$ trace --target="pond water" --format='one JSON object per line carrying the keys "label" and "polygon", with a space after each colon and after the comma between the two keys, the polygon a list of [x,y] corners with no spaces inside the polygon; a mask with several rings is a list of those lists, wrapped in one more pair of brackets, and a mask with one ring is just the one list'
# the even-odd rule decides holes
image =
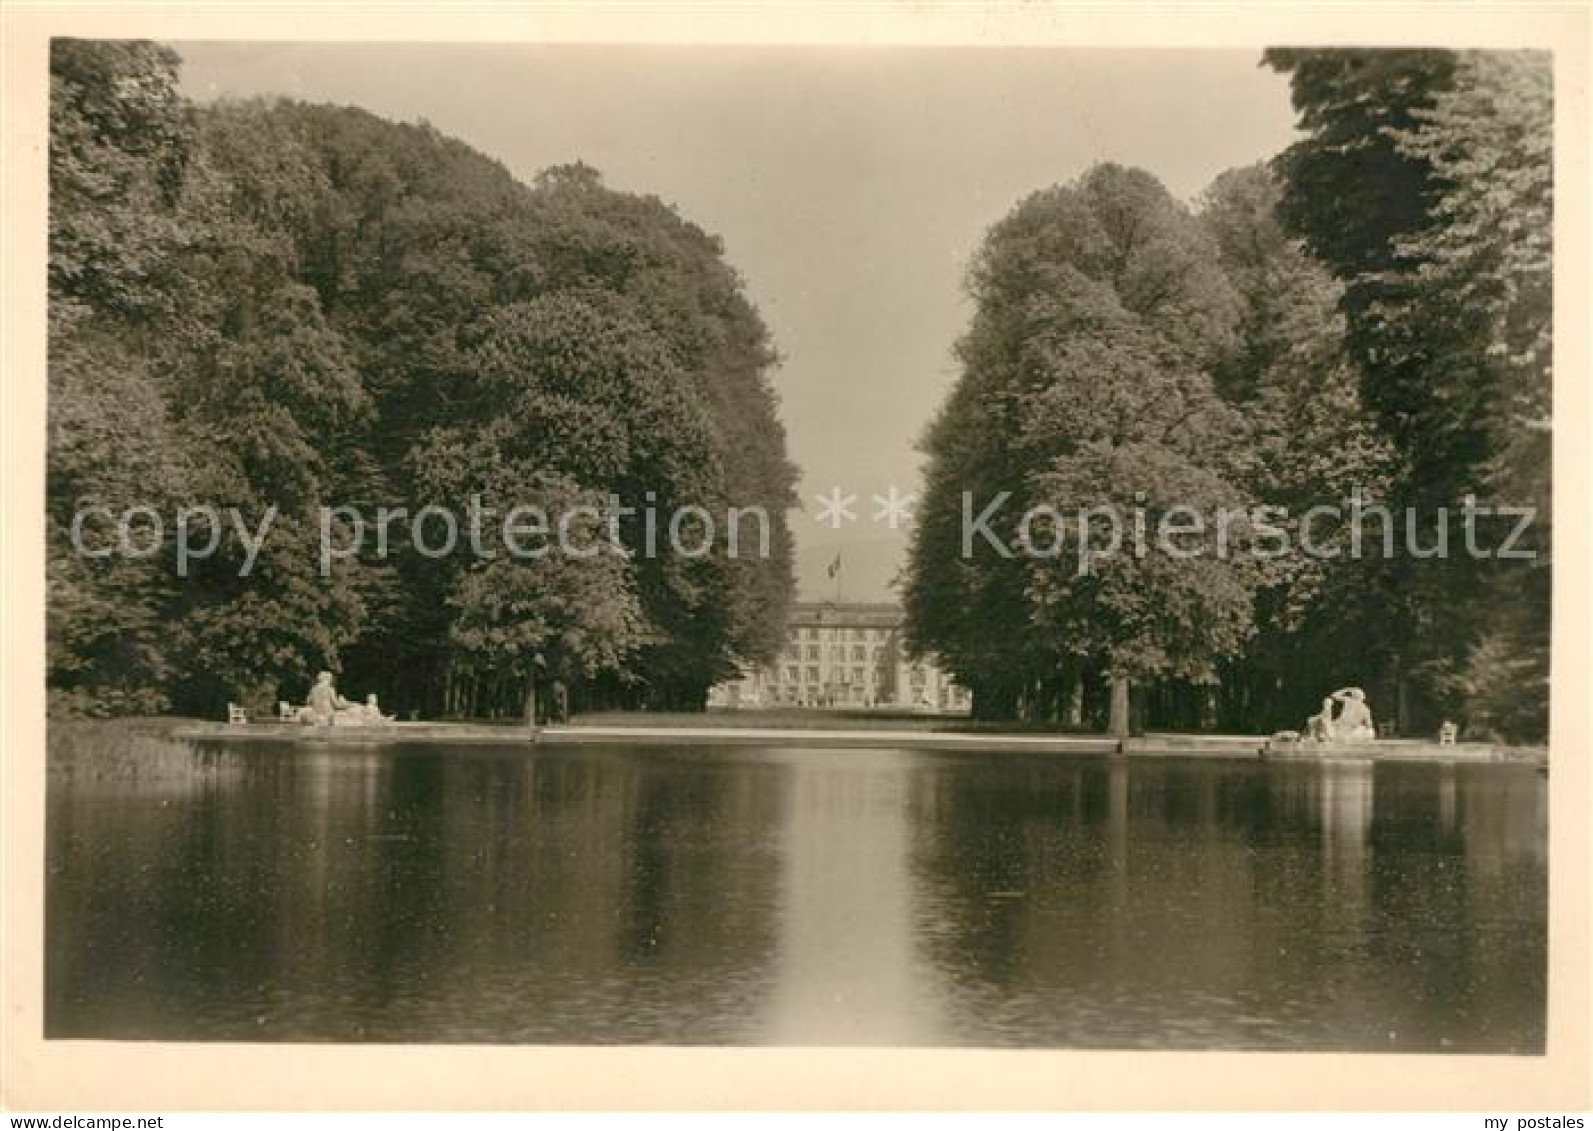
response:
{"label": "pond water", "polygon": [[915,751],[640,747],[246,747],[194,746],[188,764],[141,782],[79,775],[51,780],[48,819],[46,1030],[48,1037],[191,1040],[890,1045],[1542,1052],[1545,1026],[1547,780],[1528,767],[1085,758]]}

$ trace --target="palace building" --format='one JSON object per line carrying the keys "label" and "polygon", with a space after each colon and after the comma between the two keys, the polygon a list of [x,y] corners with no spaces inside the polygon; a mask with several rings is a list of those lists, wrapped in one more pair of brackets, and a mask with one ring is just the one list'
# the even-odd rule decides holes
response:
{"label": "palace building", "polygon": [[789,616],[785,646],[773,663],[710,689],[709,706],[725,708],[788,707],[916,710],[941,713],[966,713],[971,707],[971,695],[928,660],[911,660],[905,653],[902,638],[903,612],[895,604],[829,603],[796,603]]}

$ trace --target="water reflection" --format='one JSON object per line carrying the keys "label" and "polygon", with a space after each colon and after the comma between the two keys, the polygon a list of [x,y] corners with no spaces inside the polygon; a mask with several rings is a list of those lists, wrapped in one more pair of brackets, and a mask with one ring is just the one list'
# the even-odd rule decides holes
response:
{"label": "water reflection", "polygon": [[285,751],[272,747],[194,751],[192,779],[118,783],[77,777],[52,781],[49,809],[47,1011],[48,1035],[132,1038],[654,1043],[786,1043],[1541,1051],[1545,1018],[1546,783],[1524,768],[1076,759],[873,751],[588,748],[537,752],[414,747]]}
{"label": "water reflection", "polygon": [[939,1040],[932,970],[920,963],[916,950],[912,880],[907,867],[907,799],[914,756],[900,752],[814,751],[793,751],[785,821],[780,834],[783,868],[777,991],[771,1000],[765,1039],[778,1044],[929,1044]]}
{"label": "water reflection", "polygon": [[[1544,871],[1533,774],[1500,767],[1450,769],[1456,791],[1468,801],[1464,843],[1443,836],[1439,768],[1359,764],[1288,766],[1151,762],[1082,765],[1038,760],[1030,766],[972,772],[956,762],[937,771],[957,779],[916,822],[915,866],[939,919],[925,937],[956,995],[964,1043],[1090,1046],[1541,1050],[1544,1006]],[[1485,873],[1470,863],[1473,853],[1489,861]]]}

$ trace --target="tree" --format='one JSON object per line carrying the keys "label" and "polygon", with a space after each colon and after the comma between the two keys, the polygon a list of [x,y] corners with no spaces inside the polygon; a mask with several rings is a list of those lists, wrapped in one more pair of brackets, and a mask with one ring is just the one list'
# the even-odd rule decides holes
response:
{"label": "tree", "polygon": [[[1347,349],[1358,370],[1361,392],[1402,458],[1391,496],[1400,507],[1450,513],[1450,542],[1462,541],[1466,497],[1492,497],[1508,481],[1514,496],[1547,497],[1551,85],[1546,57],[1529,53],[1311,50],[1267,52],[1266,61],[1288,74],[1307,136],[1278,159],[1284,186],[1282,213],[1344,285]],[[1503,618],[1516,645],[1537,654],[1536,676],[1524,693],[1547,702],[1547,555],[1536,572],[1519,572],[1454,554],[1421,563],[1402,556],[1389,565],[1389,637],[1405,642],[1398,681],[1414,700],[1404,722],[1431,726],[1478,686],[1464,675],[1487,618],[1454,615],[1457,609],[1513,608]],[[1518,616],[1520,602],[1535,613]]]}
{"label": "tree", "polygon": [[[700,707],[710,682],[740,667],[768,662],[783,644],[787,609],[794,587],[791,538],[785,514],[795,501],[796,470],[789,460],[770,373],[777,360],[765,326],[745,295],[742,281],[724,261],[722,242],[685,220],[656,197],[618,193],[604,187],[597,171],[580,164],[544,170],[535,184],[532,253],[545,268],[544,283],[575,290],[597,289],[620,296],[663,345],[711,420],[709,446],[721,472],[716,496],[724,508],[756,509],[768,517],[769,552],[721,560],[716,615],[723,618],[723,645],[700,645],[698,657],[645,652],[644,661],[656,678],[669,668],[677,673],[664,693],[671,706]],[[689,634],[704,623],[696,617],[676,625],[670,635]]]}
{"label": "tree", "polygon": [[[1387,663],[1390,642],[1380,621],[1387,578],[1381,562],[1354,560],[1346,524],[1314,521],[1306,531],[1303,519],[1318,505],[1343,507],[1356,495],[1370,505],[1386,504],[1395,457],[1377,422],[1361,401],[1357,373],[1345,352],[1343,316],[1338,309],[1342,288],[1285,228],[1277,213],[1282,186],[1264,165],[1226,171],[1202,194],[1199,216],[1218,246],[1219,262],[1240,297],[1242,309],[1235,346],[1214,371],[1218,388],[1249,420],[1248,466],[1242,478],[1249,495],[1271,510],[1271,524],[1283,532],[1292,553],[1257,556],[1256,636],[1223,670],[1223,726],[1246,731],[1293,728],[1318,706],[1324,687],[1366,682],[1367,658]],[[1321,553],[1304,552],[1306,536]]]}
{"label": "tree", "polygon": [[[1126,516],[1143,503],[1152,513],[1181,502],[1214,510],[1243,505],[1236,454],[1245,448],[1244,422],[1215,395],[1210,370],[1232,344],[1238,300],[1216,263],[1216,250],[1200,225],[1148,173],[1103,164],[1072,184],[1032,195],[989,233],[971,275],[975,322],[958,348],[964,372],[925,441],[931,464],[905,585],[909,636],[914,647],[936,653],[975,694],[976,713],[1055,711],[1057,673],[1067,683],[1087,669],[1107,674],[1115,687],[1109,729],[1124,734],[1128,681],[1177,675],[1201,681],[1213,678],[1212,661],[1234,650],[1249,630],[1249,577],[1233,559],[1160,557],[1154,564],[1130,555],[1099,559],[1086,577],[1077,572],[1077,544],[1066,542],[1067,517],[1100,506]],[[1045,538],[1070,553],[1006,555],[978,540],[962,554],[964,492],[980,501],[1008,491],[1013,505],[993,521],[1003,544],[1021,541],[1022,516],[1043,505],[1064,518]],[[1170,614],[1159,618],[1148,611],[1162,601]]]}
{"label": "tree", "polygon": [[169,247],[179,234],[173,206],[189,158],[192,139],[187,107],[177,90],[177,56],[171,49],[146,42],[55,39],[51,44],[49,293],[137,323],[169,311]]}
{"label": "tree", "polygon": [[[474,562],[461,573],[448,599],[457,615],[450,636],[467,661],[514,679],[523,687],[527,727],[536,726],[536,689],[539,681],[553,676],[567,681],[623,669],[643,636],[644,620],[622,557],[604,553],[590,559],[572,557],[555,546],[534,557],[501,555]],[[546,513],[570,513],[583,506],[592,512],[572,527],[572,537],[583,545],[599,543],[609,517],[604,510],[608,500],[555,479],[542,481],[534,498]]]}
{"label": "tree", "polygon": [[[149,323],[170,309],[162,287],[165,246],[173,230],[173,192],[187,156],[188,124],[175,84],[175,55],[148,43],[101,43],[57,38],[51,48],[48,466],[47,470],[48,666],[53,706],[69,711],[152,712],[166,707],[173,655],[160,625],[174,587],[169,573],[155,557],[97,556],[115,537],[107,518],[137,504],[162,510],[188,491],[194,470],[141,345]],[[97,521],[77,527],[95,556],[79,553],[73,542],[74,518],[93,513]]]}
{"label": "tree", "polygon": [[[785,515],[795,484],[769,376],[776,360],[767,332],[717,241],[655,198],[609,191],[587,167],[552,169],[531,188],[497,164],[427,126],[396,125],[359,110],[270,100],[191,107],[176,92],[177,55],[158,45],[58,40],[52,49],[51,256],[51,685],[72,709],[219,709],[223,700],[263,701],[291,692],[318,667],[341,668],[347,682],[379,687],[390,706],[491,714],[511,705],[528,649],[561,664],[592,694],[700,707],[709,683],[777,647],[793,582]],[[437,560],[410,550],[361,555],[319,575],[319,507],[462,508],[475,490],[500,509],[540,498],[643,509],[763,507],[772,529],[768,556],[730,557],[722,525],[704,553],[542,564]],[[233,544],[176,578],[169,557],[113,563],[76,556],[69,533],[79,506],[133,502],[164,510],[195,503],[278,517],[249,577]],[[639,545],[644,519],[616,514],[627,546]],[[570,609],[599,593],[613,613]]]}
{"label": "tree", "polygon": [[[695,667],[712,663],[723,644],[723,614],[712,605],[722,592],[715,558],[679,556],[647,533],[649,508],[668,516],[684,505],[714,505],[719,479],[708,418],[686,391],[668,353],[644,325],[629,317],[622,303],[599,291],[586,294],[558,294],[498,309],[483,319],[468,336],[468,385],[455,391],[462,409],[452,424],[434,430],[411,454],[416,486],[423,495],[459,506],[473,498],[500,514],[536,495],[548,474],[603,503],[631,556],[616,576],[602,553],[603,575],[616,601],[634,600],[650,621],[653,659],[683,650]],[[471,567],[445,563],[443,569],[477,576]],[[521,585],[542,575],[524,570],[514,575]],[[614,655],[629,658],[637,642],[611,650]],[[608,496],[631,514],[614,511]],[[497,568],[480,576],[504,576]],[[658,678],[649,664],[644,677]]]}
{"label": "tree", "polygon": [[[1217,660],[1235,655],[1252,631],[1251,596],[1254,580],[1244,558],[1244,527],[1235,523],[1231,561],[1218,556],[1207,533],[1171,548],[1158,545],[1142,556],[1128,545],[1110,554],[1091,555],[1091,541],[1101,550],[1101,540],[1062,524],[1041,536],[1064,551],[1054,560],[1039,559],[1030,564],[1028,593],[1033,625],[1078,658],[1097,660],[1113,679],[1109,733],[1122,737],[1129,732],[1127,693],[1131,683],[1172,678],[1206,686],[1218,680]],[[1079,514],[1107,508],[1122,516],[1142,515],[1150,532],[1178,519],[1182,507],[1205,518],[1246,512],[1246,499],[1231,481],[1196,462],[1191,453],[1148,437],[1115,443],[1090,439],[1054,461],[1034,478],[1037,495],[1070,502],[1063,513]]]}
{"label": "tree", "polygon": [[[85,311],[62,302],[51,311],[48,405],[49,462],[46,507],[48,570],[47,663],[55,707],[74,712],[153,713],[167,708],[173,659],[161,622],[175,591],[168,556],[131,557],[118,553],[114,517],[137,505],[167,513],[189,490],[194,470],[143,361],[93,324]],[[133,536],[140,546],[150,539],[146,522]]]}
{"label": "tree", "polygon": [[1536,517],[1520,549],[1533,556],[1519,565],[1494,561],[1486,571],[1487,609],[1469,651],[1443,688],[1464,698],[1469,722],[1476,730],[1542,741],[1547,738],[1551,593],[1553,117],[1551,60],[1542,52],[1473,52],[1460,54],[1453,85],[1398,138],[1402,149],[1428,162],[1447,187],[1434,206],[1435,224],[1399,242],[1397,251],[1410,268],[1415,300],[1384,311],[1389,320],[1411,326],[1410,335],[1454,341],[1463,354],[1454,367],[1472,379],[1486,414],[1477,427],[1484,436],[1474,474],[1482,502],[1491,509],[1531,507]]}

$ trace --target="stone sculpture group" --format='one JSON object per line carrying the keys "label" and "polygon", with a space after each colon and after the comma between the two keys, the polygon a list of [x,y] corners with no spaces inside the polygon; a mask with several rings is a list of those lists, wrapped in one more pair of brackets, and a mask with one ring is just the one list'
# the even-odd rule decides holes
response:
{"label": "stone sculpture group", "polygon": [[331,672],[322,671],[308,693],[306,705],[296,709],[296,720],[305,724],[327,726],[360,726],[385,725],[394,722],[393,717],[382,714],[375,694],[369,694],[363,704],[347,700],[336,691]]}
{"label": "stone sculpture group", "polygon": [[1305,738],[1319,742],[1357,742],[1370,741],[1376,738],[1375,723],[1364,692],[1360,687],[1347,687],[1334,692],[1323,700],[1321,711],[1307,720]]}

